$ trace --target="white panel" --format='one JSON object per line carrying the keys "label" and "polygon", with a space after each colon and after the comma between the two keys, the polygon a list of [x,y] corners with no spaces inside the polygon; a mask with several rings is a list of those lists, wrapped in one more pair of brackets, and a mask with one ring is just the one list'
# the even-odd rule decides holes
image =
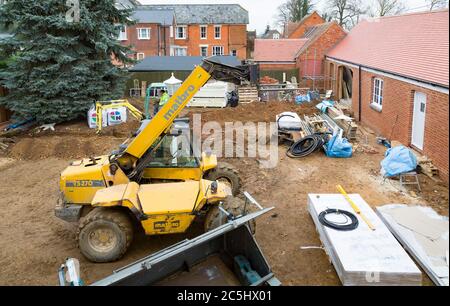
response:
{"label": "white panel", "polygon": [[426,110],[426,101],[427,99],[425,93],[415,92],[414,101],[413,119],[412,126],[412,138],[411,143],[417,148],[421,150],[423,149],[424,141],[425,122]]}
{"label": "white panel", "polygon": [[420,285],[422,280],[421,272],[389,230],[372,209],[358,194],[349,195],[364,215],[376,227],[373,232],[358,214],[359,227],[354,230],[348,231],[340,231],[323,226],[318,219],[320,213],[329,208],[334,208],[348,211],[354,213],[353,209],[342,194],[308,194],[308,208],[325,249],[331,260],[343,285],[370,285],[374,286],[387,285]]}

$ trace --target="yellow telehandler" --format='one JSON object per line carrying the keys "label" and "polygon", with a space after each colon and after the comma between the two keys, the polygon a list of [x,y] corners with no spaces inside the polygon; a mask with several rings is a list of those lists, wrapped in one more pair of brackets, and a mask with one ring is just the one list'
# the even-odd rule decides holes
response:
{"label": "yellow telehandler", "polygon": [[[252,83],[258,79],[258,66],[244,63],[236,67],[228,66],[205,58],[201,65],[197,66],[178,90],[154,118],[142,125],[140,129],[116,151],[108,155],[88,158],[74,162],[61,173],[60,182],[60,197],[55,209],[55,216],[69,222],[79,222],[78,241],[80,250],[85,257],[94,262],[107,262],[117,260],[125,254],[133,238],[133,221],[138,221],[147,235],[182,233],[186,231],[197,216],[205,216],[205,231],[221,226],[228,219],[246,214],[247,206],[242,199],[232,196],[239,184],[233,168],[227,165],[222,168],[217,168],[217,157],[211,154],[202,153],[200,158],[196,158],[192,152],[184,152],[178,138],[183,135],[182,131],[183,120],[174,122],[181,111],[196,93],[210,78],[239,84],[243,82]],[[228,184],[217,180],[224,177]]]}

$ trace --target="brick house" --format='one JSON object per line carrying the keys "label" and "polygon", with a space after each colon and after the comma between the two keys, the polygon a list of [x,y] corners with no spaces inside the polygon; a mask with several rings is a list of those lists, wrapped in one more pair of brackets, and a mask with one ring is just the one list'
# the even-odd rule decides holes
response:
{"label": "brick house", "polygon": [[283,37],[286,38],[295,39],[302,38],[308,29],[308,28],[327,22],[315,11],[310,14],[306,16],[298,22],[290,22],[286,24]]}
{"label": "brick house", "polygon": [[141,60],[149,56],[165,56],[169,55],[172,41],[171,36],[171,30],[175,22],[174,10],[161,10],[149,9],[141,6],[137,6],[133,13],[132,19],[137,23],[131,26],[123,26],[118,38],[123,45],[131,45],[134,51],[134,59]]}
{"label": "brick house", "polygon": [[299,70],[297,66],[296,55],[301,48],[307,41],[307,39],[256,39],[255,42],[254,61],[259,64],[261,76],[267,75],[280,80],[283,73],[285,73],[288,79],[294,76],[297,78],[299,77]]}
{"label": "brick house", "polygon": [[247,59],[247,25],[249,22],[249,15],[247,11],[239,5],[235,4],[195,4],[193,5],[146,5],[138,6],[137,9],[169,10],[173,10],[175,15],[175,24],[171,27],[170,38],[172,39],[170,49],[170,55],[175,56],[198,56],[231,55],[236,56],[241,59]]}
{"label": "brick house", "polygon": [[369,126],[380,135],[400,142],[427,156],[439,170],[441,178],[448,183],[449,168],[448,164],[449,158],[449,10],[445,10],[386,17],[363,21],[350,32],[347,37],[326,55],[326,74],[337,81],[328,83],[326,87],[333,90],[337,99],[350,99],[355,118]]}
{"label": "brick house", "polygon": [[[274,77],[283,72],[289,75],[294,74],[298,80],[302,80],[302,86],[321,88],[324,86],[323,78],[325,54],[346,36],[345,30],[335,22],[330,22],[311,26],[305,29],[301,38],[279,39],[281,40],[259,39],[255,40],[255,53],[254,60],[260,64],[261,72],[265,71],[267,75]],[[314,13],[309,16],[316,16]]]}

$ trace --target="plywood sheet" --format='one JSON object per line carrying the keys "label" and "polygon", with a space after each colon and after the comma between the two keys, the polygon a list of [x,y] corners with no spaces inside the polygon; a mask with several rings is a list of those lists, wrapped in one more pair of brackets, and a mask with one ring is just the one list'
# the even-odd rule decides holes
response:
{"label": "plywood sheet", "polygon": [[[413,206],[409,206],[401,204],[391,204],[376,208],[377,212],[380,217],[399,241],[424,270],[433,282],[437,285],[449,285],[449,280],[448,251],[449,241],[448,218],[438,215],[431,207]],[[415,222],[414,219],[406,221],[407,226],[399,224],[394,216],[401,210],[403,211],[405,216],[411,217],[419,213],[424,216],[419,216],[418,221],[428,217],[431,221],[435,220],[437,224],[447,224],[447,228],[439,234],[439,238],[434,240],[424,235],[424,233],[421,222],[417,222],[418,226],[414,226]],[[415,212],[412,214],[404,213],[409,209]],[[405,217],[400,220],[404,221]]]}
{"label": "plywood sheet", "polygon": [[318,219],[318,215],[323,211],[329,208],[335,208],[354,212],[351,206],[341,194],[308,194],[308,208],[325,249],[338,274],[343,285],[421,285],[422,278],[420,270],[381,220],[365,201],[357,194],[350,195],[351,199],[358,205],[362,212],[371,222],[376,227],[375,231],[370,230],[365,222],[358,216],[359,224],[358,228],[352,231],[339,231],[323,226]]}

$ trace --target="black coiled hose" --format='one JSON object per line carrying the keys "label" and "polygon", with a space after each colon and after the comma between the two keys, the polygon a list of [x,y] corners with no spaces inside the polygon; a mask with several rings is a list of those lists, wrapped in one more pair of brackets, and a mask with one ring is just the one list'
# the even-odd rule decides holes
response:
{"label": "black coiled hose", "polygon": [[292,158],[299,158],[307,156],[320,149],[326,142],[323,134],[312,134],[314,135],[307,136],[296,142],[289,148],[286,154]]}
{"label": "black coiled hose", "polygon": [[[344,231],[348,231],[353,230],[357,228],[359,224],[359,222],[356,216],[348,211],[336,209],[328,209],[324,211],[322,211],[319,215],[319,220],[323,225],[337,230]],[[333,222],[327,219],[325,216],[329,214],[340,214],[344,215],[348,218],[347,221],[350,219],[351,223],[345,222],[346,223],[341,223]]]}

